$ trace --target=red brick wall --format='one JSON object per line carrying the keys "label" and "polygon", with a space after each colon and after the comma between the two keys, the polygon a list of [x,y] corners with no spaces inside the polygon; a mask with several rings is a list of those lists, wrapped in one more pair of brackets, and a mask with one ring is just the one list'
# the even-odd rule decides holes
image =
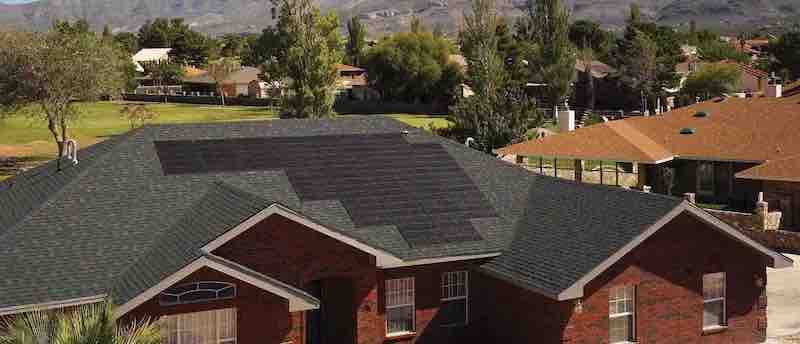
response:
{"label": "red brick wall", "polygon": [[237,285],[237,296],[231,299],[208,302],[168,306],[160,305],[157,296],[139,306],[127,314],[123,320],[125,322],[135,319],[142,319],[147,318],[154,320],[163,315],[197,312],[225,308],[237,308],[237,336],[240,343],[279,343],[289,337],[292,326],[292,319],[288,312],[288,302],[282,298],[263,291],[258,288],[211,269],[203,268],[175,284],[178,285],[189,282],[206,281],[219,281],[233,283]]}
{"label": "red brick wall", "polygon": [[[312,282],[332,278],[346,278],[351,280],[354,289],[353,298],[357,326],[356,333],[358,343],[373,343],[368,340],[382,335],[375,326],[378,316],[375,258],[341,242],[278,215],[272,215],[260,223],[214,251],[218,255],[300,288],[308,290]],[[304,330],[302,314],[297,313],[292,320],[296,325],[290,337],[296,343],[303,343]]]}
{"label": "red brick wall", "polygon": [[[470,270],[476,262],[461,262],[383,270],[376,269],[374,257],[278,215],[274,215],[214,251],[218,255],[310,292],[312,282],[322,280],[322,290],[331,290],[326,284],[347,279],[353,286],[352,305],[355,316],[355,342],[360,344],[397,343],[457,343],[465,327],[441,327],[437,316],[440,300],[441,274],[448,271]],[[235,306],[239,308],[239,342],[243,344],[256,343],[274,343],[263,338],[279,338],[274,341],[290,340],[296,344],[304,344],[306,313],[299,312],[288,315],[288,305],[278,297],[247,289],[241,291],[237,299],[212,303],[167,307],[161,307],[156,299],[149,301],[132,312],[129,316],[138,316],[188,312]],[[416,291],[416,334],[409,337],[386,339],[383,290],[386,278],[411,277],[415,277]],[[186,281],[206,277],[201,274],[193,274]],[[231,278],[214,275],[214,280],[227,281]],[[260,320],[256,323],[247,323],[243,317]],[[266,335],[267,331],[278,335]],[[259,298],[267,300],[258,302]]]}
{"label": "red brick wall", "polygon": [[[547,342],[589,343],[608,343],[608,296],[610,287],[634,283],[637,287],[637,342],[643,343],[757,343],[764,340],[766,327],[766,301],[763,288],[756,287],[755,280],[760,278],[766,281],[765,267],[766,263],[760,255],[749,248],[713,230],[688,215],[681,215],[585,287],[581,313],[573,312],[574,301],[566,301],[558,304],[534,293],[523,291],[499,280],[486,276],[481,279],[487,298],[504,307],[488,307],[482,310],[486,326],[505,333],[494,334],[500,340],[507,342],[537,342],[547,337]],[[727,273],[727,303],[728,329],[718,334],[702,335],[702,274],[723,271]]]}
{"label": "red brick wall", "polygon": [[763,186],[765,195],[765,199],[769,204],[770,211],[776,210],[783,212],[782,217],[782,221],[783,227],[789,230],[800,230],[800,183],[769,181],[764,181]]}
{"label": "red brick wall", "polygon": [[[410,267],[386,270],[381,273],[379,287],[381,296],[384,296],[385,279],[415,277],[415,333],[414,335],[386,341],[393,343],[459,343],[465,340],[466,326],[448,327],[442,326],[443,320],[437,315],[441,304],[441,275],[446,272],[463,271],[469,271],[468,301],[471,305],[467,308],[472,308],[471,303],[480,298],[481,292],[477,290],[472,282],[472,276],[476,274],[472,271],[479,262],[472,261]],[[383,298],[379,301],[381,310],[379,326],[385,334],[385,302]],[[473,322],[471,318],[467,322]]]}

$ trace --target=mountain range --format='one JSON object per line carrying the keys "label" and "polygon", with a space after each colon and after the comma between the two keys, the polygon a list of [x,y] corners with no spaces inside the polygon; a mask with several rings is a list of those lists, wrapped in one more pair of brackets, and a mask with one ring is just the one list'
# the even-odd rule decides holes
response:
{"label": "mountain range", "polygon": [[[107,24],[116,32],[125,31],[134,31],[147,20],[159,17],[183,17],[197,30],[213,34],[228,32],[257,32],[275,22],[270,16],[271,0],[39,0],[28,4],[0,4],[0,25],[11,25],[39,29],[46,28],[56,19],[86,19],[98,29]],[[779,27],[800,19],[800,0],[638,0],[645,16],[662,23],[673,25],[685,25],[691,20],[695,20],[702,26],[719,28],[726,31],[733,31],[740,28]],[[428,26],[439,25],[449,32],[456,32],[468,0],[318,0],[323,10],[335,10],[342,17],[360,16],[369,27],[371,36],[378,36],[407,28],[411,18],[416,15]],[[636,0],[565,0],[565,4],[571,8],[574,18],[588,18],[599,22],[608,28],[617,29],[622,28],[629,4]],[[526,7],[527,0],[498,0],[498,7],[502,15],[511,17],[521,15]]]}

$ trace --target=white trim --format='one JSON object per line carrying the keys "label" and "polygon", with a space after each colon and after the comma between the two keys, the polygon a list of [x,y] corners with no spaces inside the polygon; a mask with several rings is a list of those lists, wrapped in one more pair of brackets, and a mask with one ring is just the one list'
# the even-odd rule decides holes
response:
{"label": "white trim", "polygon": [[201,268],[206,267],[213,269],[288,300],[290,312],[307,310],[319,308],[319,305],[287,292],[284,287],[249,275],[203,256],[197,259],[183,268],[162,280],[157,284],[146,290],[119,307],[115,311],[115,318],[119,318],[143,303],[158,295],[162,291],[179,282]]}
{"label": "white trim", "polygon": [[[456,271],[448,271],[441,273],[440,282],[440,292],[444,291],[444,287],[456,286],[460,285],[457,280],[458,276],[462,273],[464,278],[463,283],[464,291],[464,295],[460,296],[456,296],[440,297],[440,305],[447,302],[464,300],[465,306],[464,322],[459,322],[446,324],[442,324],[443,327],[451,327],[464,326],[469,324],[469,287],[470,275],[468,270],[458,270]],[[444,280],[445,276],[455,276],[456,280],[455,284],[444,284]]]}
{"label": "white trim", "polygon": [[[705,316],[705,308],[706,304],[713,303],[717,303],[722,302],[722,307],[720,317],[720,323],[713,325],[707,326],[703,323],[702,331],[711,331],[722,327],[726,327],[728,319],[727,314],[727,272],[716,272],[714,273],[709,273],[703,274],[702,278],[703,284],[702,288],[705,294],[705,277],[713,275],[722,275],[722,297],[719,297],[711,299],[705,299],[705,295],[703,295],[703,316]],[[702,321],[705,322],[705,319]]]}
{"label": "white trim", "polygon": [[396,265],[404,263],[401,259],[385,251],[375,248],[343,234],[337,231],[332,230],[309,219],[277,203],[274,203],[223,234],[205,245],[201,250],[206,253],[210,253],[226,243],[259,223],[271,215],[276,214],[284,217],[327,236],[340,241],[344,243],[376,257],[376,262],[377,266],[381,267],[389,265]]}
{"label": "white trim", "polygon": [[[384,282],[384,288],[385,320],[385,327],[386,337],[395,337],[416,333],[416,284],[415,277],[402,277],[400,278],[386,279]],[[412,329],[408,331],[389,332],[389,322],[388,309],[407,308],[411,306],[411,323]],[[411,292],[412,294],[411,303],[405,303],[401,304],[389,305],[389,284],[393,281],[410,281]]]}
{"label": "white trim", "polygon": [[379,266],[379,268],[387,269],[425,265],[470,260],[492,258],[500,256],[501,252],[473,255],[448,256],[444,257],[419,259],[415,260],[403,261],[397,263]]}
{"label": "white trim", "polygon": [[0,308],[0,316],[27,312],[32,311],[55,309],[94,303],[102,302],[107,298],[107,294],[101,294],[99,295],[55,301],[33,304]]}
{"label": "white trim", "polygon": [[772,258],[772,268],[786,268],[794,266],[792,260],[770,249],[751,239],[734,228],[701,209],[685,201],[660,219],[652,225],[646,230],[585,275],[571,286],[558,294],[557,299],[559,301],[579,298],[583,296],[583,290],[584,286],[610,267],[672,220],[683,212],[687,212],[692,215],[722,232],[747,245],[752,247],[763,254]]}

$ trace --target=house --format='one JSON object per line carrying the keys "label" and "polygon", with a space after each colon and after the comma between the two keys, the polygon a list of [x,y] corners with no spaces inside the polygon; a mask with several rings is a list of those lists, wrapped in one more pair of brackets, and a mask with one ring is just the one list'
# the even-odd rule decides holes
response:
{"label": "house", "polygon": [[368,100],[374,98],[378,98],[370,88],[367,78],[367,70],[362,68],[344,64],[338,64],[336,65],[338,76],[336,84],[338,95],[349,99],[362,100]]}
{"label": "house", "polygon": [[138,51],[132,58],[137,72],[144,73],[145,71],[142,65],[148,62],[163,61],[169,59],[169,52],[173,49],[169,48],[146,48]]}
{"label": "house", "polygon": [[146,126],[79,151],[77,165],[66,159],[60,172],[52,162],[0,183],[0,314],[9,317],[34,308],[55,309],[112,299],[120,322],[149,318],[158,320],[166,343],[467,343],[652,342],[667,337],[676,342],[758,343],[764,340],[766,325],[766,267],[782,268],[792,264],[791,260],[760,245],[690,203],[667,196],[560,180],[535,174],[459,144],[384,117]]}
{"label": "house", "polygon": [[[232,73],[222,82],[222,87],[225,95],[230,97],[241,96],[249,96],[251,89],[251,83],[260,81],[259,75],[262,71],[256,67],[242,66],[240,70]],[[203,71],[190,76],[184,77],[183,82],[183,87],[185,91],[212,92],[217,92],[216,87],[216,82],[208,73],[208,71]]]}
{"label": "house", "polygon": [[724,61],[718,62],[719,64],[735,66],[740,72],[741,92],[749,94],[756,93],[763,93],[769,81],[770,74],[751,65],[744,64],[729,60]]}
{"label": "house", "polygon": [[800,170],[791,169],[793,158],[800,155],[800,142],[797,135],[800,130],[800,100],[794,95],[790,97],[723,98],[700,103],[668,112],[661,116],[627,119],[603,123],[580,129],[506,147],[497,151],[507,159],[524,164],[534,171],[569,179],[639,188],[650,187],[657,193],[676,195],[695,192],[700,202],[722,204],[738,210],[753,210],[758,192],[764,192],[769,201],[785,214],[782,223],[784,227],[793,228],[800,226],[800,199],[792,192],[778,190],[774,183],[761,181],[768,180],[796,183],[789,175],[800,176]]}

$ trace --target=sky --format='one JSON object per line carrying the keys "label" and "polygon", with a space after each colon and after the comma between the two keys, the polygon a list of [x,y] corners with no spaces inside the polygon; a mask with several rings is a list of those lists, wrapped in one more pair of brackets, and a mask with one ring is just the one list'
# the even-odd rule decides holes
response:
{"label": "sky", "polygon": [[0,3],[12,4],[16,4],[23,3],[33,2],[33,0],[0,0]]}

